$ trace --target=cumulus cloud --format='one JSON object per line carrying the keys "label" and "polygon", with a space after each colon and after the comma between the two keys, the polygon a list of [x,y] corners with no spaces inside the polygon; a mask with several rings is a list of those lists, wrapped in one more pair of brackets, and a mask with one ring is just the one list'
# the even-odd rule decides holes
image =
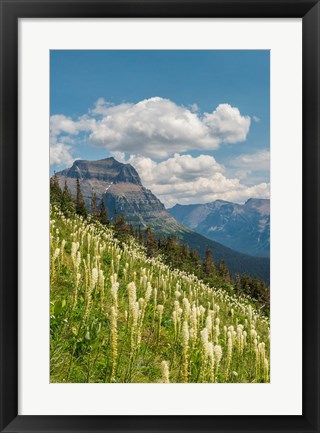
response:
{"label": "cumulus cloud", "polygon": [[175,154],[173,157],[161,162],[157,162],[147,157],[132,155],[126,161],[123,157],[121,162],[126,162],[132,164],[138,172],[144,185],[152,191],[168,208],[178,203],[182,204],[199,203],[204,203],[219,199],[242,202],[252,197],[268,198],[270,194],[270,185],[264,182],[250,187],[243,185],[238,178],[228,178],[225,174],[225,168],[216,161],[212,156],[206,155],[195,156]]}
{"label": "cumulus cloud", "polygon": [[226,167],[225,173],[229,177],[234,177],[240,179],[244,184],[252,186],[269,181],[270,167],[270,151],[267,149],[262,149],[254,153],[248,154],[243,154],[225,161]]}
{"label": "cumulus cloud", "polygon": [[56,143],[50,146],[50,165],[55,165],[62,166],[71,165],[75,159],[72,155],[71,150],[71,146],[63,143]]}
{"label": "cumulus cloud", "polygon": [[130,157],[126,162],[132,164],[137,170],[145,183],[155,185],[155,184],[160,185],[172,184],[178,181],[191,181],[200,176],[204,177],[208,177],[215,173],[221,172],[225,169],[221,165],[217,163],[214,157],[207,155],[201,155],[197,157],[193,157],[190,155],[185,155],[175,154],[173,157],[159,163],[147,157],[132,155]]}
{"label": "cumulus cloud", "polygon": [[52,115],[50,118],[50,134],[54,139],[62,134],[77,135],[81,132],[88,132],[95,128],[96,119],[87,115],[83,115],[76,120],[74,120],[70,117],[64,116],[66,115]]}
{"label": "cumulus cloud", "polygon": [[52,115],[50,118],[50,134],[54,137],[56,137],[62,133],[65,133],[73,135],[78,133],[78,130],[77,123],[73,121],[70,117],[67,117],[63,115]]}
{"label": "cumulus cloud", "polygon": [[94,105],[94,108],[89,110],[89,113],[93,115],[104,115],[107,113],[107,109],[112,106],[114,105],[114,104],[108,101],[107,101],[103,98],[98,98]]}
{"label": "cumulus cloud", "polygon": [[253,171],[262,170],[269,170],[270,164],[270,150],[264,149],[257,152],[250,154],[244,154],[237,157],[231,160],[230,162],[232,166],[241,168],[245,168],[249,169]]}
{"label": "cumulus cloud", "polygon": [[194,103],[190,105],[190,108],[191,112],[198,112],[200,109],[198,105],[199,104]]}
{"label": "cumulus cloud", "polygon": [[50,119],[50,165],[66,166],[71,164],[76,158],[72,156],[73,148],[75,141],[75,137],[81,132],[89,132],[93,127],[96,120],[86,115],[82,116],[75,121],[71,118],[64,115],[52,115]]}
{"label": "cumulus cloud", "polygon": [[204,150],[210,150],[217,149],[222,143],[237,143],[245,140],[250,128],[250,117],[242,115],[237,107],[233,107],[228,104],[220,104],[213,112],[200,115],[196,104],[192,105],[190,109],[175,103],[167,98],[153,97],[141,101],[135,104],[131,103],[122,103],[115,106],[101,98],[96,102],[95,107],[86,114],[75,120],[63,115],[55,115],[51,117],[51,135],[58,138],[61,134],[77,135],[80,131],[86,133],[93,144],[104,147],[109,151],[118,151],[133,154],[139,154],[158,159],[164,159],[178,152],[180,153],[189,151],[193,149]]}
{"label": "cumulus cloud", "polygon": [[221,104],[211,113],[205,113],[204,116],[203,122],[210,130],[211,135],[219,137],[220,142],[229,143],[234,143],[241,142],[245,140],[250,128],[250,116],[242,116],[239,109],[228,104]]}

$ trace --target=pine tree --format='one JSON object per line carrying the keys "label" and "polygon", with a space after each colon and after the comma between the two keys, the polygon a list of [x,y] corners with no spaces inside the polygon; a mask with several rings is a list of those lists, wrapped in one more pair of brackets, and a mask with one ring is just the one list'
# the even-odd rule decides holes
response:
{"label": "pine tree", "polygon": [[88,216],[87,215],[87,212],[85,202],[81,191],[79,178],[77,178],[76,183],[76,213],[84,217]]}
{"label": "pine tree", "polygon": [[242,289],[241,278],[238,274],[236,277],[235,285],[234,283],[235,292],[236,294],[240,294]]}
{"label": "pine tree", "polygon": [[124,216],[122,213],[120,216],[115,216],[114,224],[114,228],[116,232],[120,237],[124,237],[125,236],[129,233],[129,229]]}
{"label": "pine tree", "polygon": [[93,192],[91,200],[91,213],[93,217],[96,217],[98,213],[97,202],[97,197],[95,192]]}
{"label": "pine tree", "polygon": [[202,264],[201,258],[197,250],[195,249],[193,249],[190,254],[191,263],[196,275],[200,278],[202,277],[202,269],[201,262]]}
{"label": "pine tree", "polygon": [[64,188],[62,194],[61,208],[64,213],[69,214],[74,212],[75,210],[75,204],[72,196],[69,190],[67,183],[67,182],[65,179]]}
{"label": "pine tree", "polygon": [[153,256],[154,256],[157,250],[157,239],[154,233],[151,229],[152,228],[147,227],[145,234],[145,247],[146,245],[148,255],[152,257]]}
{"label": "pine tree", "polygon": [[134,237],[135,233],[135,232],[134,228],[132,224],[127,224],[128,227],[128,231],[130,235]]}
{"label": "pine tree", "polygon": [[118,217],[118,212],[116,208],[114,208],[113,213],[113,218],[112,220],[115,225],[116,223],[116,222],[119,216]]}
{"label": "pine tree", "polygon": [[54,175],[50,178],[50,197],[51,203],[57,204],[61,204],[62,198],[62,191],[60,187],[58,178],[55,172],[54,171]]}
{"label": "pine tree", "polygon": [[141,227],[139,224],[138,228],[137,239],[140,244],[143,244],[144,241],[142,232]]}
{"label": "pine tree", "polygon": [[177,242],[172,236],[168,236],[165,244],[164,249],[167,259],[167,263],[171,263],[173,267],[174,266],[175,266],[177,261],[177,257],[179,256],[178,246]]}
{"label": "pine tree", "polygon": [[158,250],[162,250],[160,249],[164,248],[165,244],[165,239],[161,231],[158,236]]}
{"label": "pine tree", "polygon": [[227,282],[230,283],[231,281],[231,279],[229,271],[224,261],[225,260],[220,260],[218,264],[218,275],[222,278]]}
{"label": "pine tree", "polygon": [[108,212],[106,208],[105,209],[104,196],[102,193],[102,195],[99,208],[99,214],[98,216],[99,220],[102,224],[107,225],[109,224]]}
{"label": "pine tree", "polygon": [[212,253],[208,246],[206,247],[205,258],[203,264],[203,270],[206,276],[213,276],[215,272],[215,267],[213,258]]}

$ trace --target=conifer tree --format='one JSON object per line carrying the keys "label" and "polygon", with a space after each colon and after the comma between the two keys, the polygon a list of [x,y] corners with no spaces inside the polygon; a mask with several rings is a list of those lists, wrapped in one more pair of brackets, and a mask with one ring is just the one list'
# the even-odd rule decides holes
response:
{"label": "conifer tree", "polygon": [[183,258],[187,259],[189,256],[189,249],[187,245],[186,244],[182,244],[181,247],[181,254]]}
{"label": "conifer tree", "polygon": [[122,237],[129,233],[129,228],[126,222],[125,218],[123,214],[119,215],[121,216],[116,216],[114,222],[114,226],[116,233]]}
{"label": "conifer tree", "polygon": [[166,240],[165,236],[164,236],[161,231],[158,235],[158,250],[160,251],[165,248],[165,244]]}
{"label": "conifer tree", "polygon": [[202,261],[200,256],[197,250],[195,249],[193,249],[190,253],[190,257],[192,265],[196,275],[200,278],[202,277]]}
{"label": "conifer tree", "polygon": [[81,215],[81,216],[85,217],[87,216],[87,212],[85,203],[81,190],[79,178],[77,178],[76,183],[76,210],[77,214]]}
{"label": "conifer tree", "polygon": [[62,194],[61,207],[62,211],[69,214],[74,212],[75,210],[75,206],[73,198],[69,190],[66,179],[64,185],[64,187]]}
{"label": "conifer tree", "polygon": [[62,197],[62,191],[60,187],[58,178],[55,172],[54,171],[54,175],[50,178],[50,198],[51,202],[57,204],[57,203],[61,203]]}
{"label": "conifer tree", "polygon": [[239,294],[240,293],[242,288],[241,279],[239,275],[238,276],[237,274],[236,279],[234,286],[236,294]]}
{"label": "conifer tree", "polygon": [[224,261],[225,260],[220,260],[218,264],[218,275],[222,278],[227,282],[230,283],[231,281],[231,279],[229,271]]}
{"label": "conifer tree", "polygon": [[140,224],[138,227],[137,239],[140,244],[143,244],[143,236]]}
{"label": "conifer tree", "polygon": [[98,213],[97,202],[97,197],[95,192],[93,192],[91,200],[91,213],[93,217],[96,217]]}
{"label": "conifer tree", "polygon": [[108,212],[106,208],[105,209],[104,196],[102,193],[102,195],[99,208],[99,220],[102,224],[106,225],[109,224]]}
{"label": "conifer tree", "polygon": [[149,256],[154,256],[157,250],[157,239],[154,233],[151,229],[152,228],[147,227],[146,231],[145,240],[145,245],[147,249],[147,252]]}
{"label": "conifer tree", "polygon": [[135,232],[134,229],[133,225],[131,224],[127,224],[128,228],[128,231],[130,235],[134,237]]}
{"label": "conifer tree", "polygon": [[205,274],[205,275],[210,276],[208,275],[212,276],[215,272],[215,267],[213,258],[212,253],[208,246],[206,248],[205,257],[203,265],[203,270]]}

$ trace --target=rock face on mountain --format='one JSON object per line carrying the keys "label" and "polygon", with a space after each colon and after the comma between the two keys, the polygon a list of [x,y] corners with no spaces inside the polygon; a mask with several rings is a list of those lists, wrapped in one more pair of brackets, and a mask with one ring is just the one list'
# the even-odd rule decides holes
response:
{"label": "rock face on mountain", "polygon": [[200,255],[204,256],[207,245],[212,250],[215,261],[224,260],[232,274],[245,273],[258,276],[269,284],[269,259],[249,256],[238,252],[224,246],[193,231],[175,219],[165,208],[158,198],[149,190],[143,186],[136,170],[129,164],[122,164],[111,157],[97,161],[76,160],[70,168],[56,173],[61,187],[66,183],[72,195],[76,197],[76,180],[80,179],[80,185],[89,213],[92,195],[95,191],[99,202],[102,197],[111,219],[116,211],[118,215],[123,214],[127,222],[142,228],[150,227],[159,234],[176,236],[182,242],[199,251]]}
{"label": "rock face on mountain", "polygon": [[95,192],[99,201],[103,197],[107,209],[111,218],[112,218],[116,211],[118,215],[123,214],[128,222],[136,226],[146,227],[148,226],[159,232],[166,234],[181,230],[183,230],[182,225],[175,220],[167,211],[164,206],[156,196],[149,190],[142,185],[140,178],[136,170],[129,164],[122,164],[112,157],[101,160],[95,161],[76,160],[72,167],[57,173],[61,188],[66,180],[69,189],[74,197],[76,194],[76,179],[79,179],[82,193],[88,209],[90,212],[90,205],[93,192]]}
{"label": "rock face on mountain", "polygon": [[269,257],[270,253],[270,200],[266,199],[249,199],[244,205],[218,200],[211,203],[194,205],[176,205],[168,211],[180,222],[201,234],[224,245],[241,252],[252,255]]}
{"label": "rock face on mountain", "polygon": [[129,164],[123,164],[117,161],[112,157],[95,161],[77,160],[73,163],[72,167],[59,172],[59,176],[62,176],[75,179],[79,178],[83,181],[97,180],[108,183],[130,183],[142,186],[139,175],[133,167]]}

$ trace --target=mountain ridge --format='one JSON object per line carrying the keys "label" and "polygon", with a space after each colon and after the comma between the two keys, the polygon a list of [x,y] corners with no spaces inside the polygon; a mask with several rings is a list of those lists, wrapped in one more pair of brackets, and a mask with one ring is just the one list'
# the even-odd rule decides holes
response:
{"label": "mountain ridge", "polygon": [[233,203],[228,201],[220,200],[203,204],[182,205],[178,204],[168,210],[178,221],[199,233],[228,247],[246,254],[269,257],[270,253],[270,199],[249,198],[244,204]]}

